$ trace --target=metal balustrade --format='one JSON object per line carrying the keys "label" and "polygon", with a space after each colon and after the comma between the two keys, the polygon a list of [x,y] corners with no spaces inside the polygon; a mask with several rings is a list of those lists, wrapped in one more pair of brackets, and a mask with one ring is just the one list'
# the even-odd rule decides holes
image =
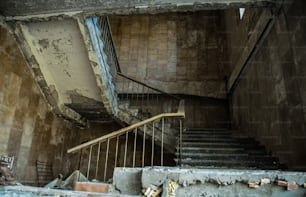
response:
{"label": "metal balustrade", "polygon": [[[165,121],[169,118],[174,118],[179,121],[180,151],[181,154],[182,140],[182,128],[183,130],[182,120],[185,116],[184,107],[184,101],[181,101],[178,111],[175,113],[165,113],[157,115],[124,128],[118,130],[108,134],[95,139],[72,148],[66,152],[71,153],[79,152],[82,159],[84,151],[89,149],[89,152],[87,162],[87,168],[86,175],[88,179],[90,176],[90,171],[92,167],[92,164],[95,164],[95,172],[94,178],[97,179],[98,175],[100,159],[101,144],[106,142],[106,152],[105,156],[104,165],[103,179],[105,182],[108,169],[110,146],[111,140],[115,140],[115,161],[114,167],[118,167],[118,156],[119,142],[121,137],[125,136],[124,148],[123,165],[122,167],[127,167],[127,155],[132,154],[132,165],[128,167],[136,167],[136,157],[137,141],[137,137],[140,133],[143,137],[142,146],[142,150],[141,167],[145,167],[145,160],[148,159],[146,152],[146,138],[151,138],[152,142],[151,143],[152,146],[150,151],[151,153],[151,159],[150,163],[152,167],[154,165],[155,145],[154,145],[157,137],[155,134],[155,123],[161,120],[162,126],[160,139],[161,141],[160,149],[161,147],[160,162],[160,166],[164,166],[164,145],[165,125]],[[133,150],[131,154],[128,151],[128,140],[130,135],[134,134],[133,141]],[[96,162],[92,160],[93,156],[92,154],[94,148],[97,148]],[[151,125],[152,130],[150,132],[148,128]],[[177,136],[174,133],[172,137]],[[149,132],[152,135],[148,135]]]}

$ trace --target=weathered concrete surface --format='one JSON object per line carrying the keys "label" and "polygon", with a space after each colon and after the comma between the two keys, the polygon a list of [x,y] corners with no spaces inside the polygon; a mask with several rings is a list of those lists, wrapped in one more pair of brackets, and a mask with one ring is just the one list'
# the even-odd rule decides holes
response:
{"label": "weathered concrete surface", "polygon": [[114,173],[113,179],[113,183],[115,186],[116,190],[120,191],[120,193],[125,194],[133,195],[137,195],[141,194],[141,190],[142,186],[141,184],[142,168],[115,168]]}
{"label": "weathered concrete surface", "polygon": [[[302,172],[269,171],[255,170],[244,170],[222,169],[189,169],[153,167],[140,169],[122,168],[116,168],[114,175],[117,179],[115,186],[123,184],[129,180],[138,181],[133,179],[141,173],[141,180],[142,188],[147,188],[153,185],[158,187],[162,186],[170,180],[175,181],[179,184],[179,188],[175,192],[175,196],[276,196],[304,196],[306,193],[306,189],[301,187],[306,182],[306,173]],[[273,182],[277,180],[285,180],[289,182],[295,182],[300,186],[297,190],[287,191],[283,188],[278,186]],[[248,188],[248,183],[253,182],[259,182],[264,178],[270,179],[273,183],[260,186],[258,189],[254,189]],[[126,185],[125,191],[132,191],[134,189],[132,185]]]}
{"label": "weathered concrete surface", "polygon": [[64,153],[71,143],[70,139],[76,139],[75,127],[70,123],[60,118],[53,114],[50,108],[39,90],[38,86],[33,78],[24,58],[12,34],[2,25],[0,25],[0,154],[15,155],[14,171],[16,179],[24,183],[35,183],[36,175],[35,160],[49,161],[53,163],[53,169],[55,174],[60,172],[64,174],[69,173],[74,166],[74,156],[68,156]]}
{"label": "weathered concrete surface", "polygon": [[115,112],[114,102],[118,98],[113,98],[109,92],[114,90],[109,88],[108,79],[102,79],[101,67],[109,65],[100,65],[98,53],[96,53],[87,28],[87,25],[83,18],[68,18],[64,19],[59,18],[47,21],[16,23],[12,23],[21,48],[36,79],[44,95],[56,113],[68,119],[72,119],[81,124],[87,124],[83,120],[84,117],[90,120],[95,119],[101,120],[106,119]]}
{"label": "weathered concrete surface", "polygon": [[270,151],[279,158],[282,163],[286,163],[290,169],[306,170],[305,149],[306,151],[306,111],[305,80],[306,76],[305,67],[306,60],[305,58],[306,40],[304,36],[306,32],[305,25],[305,12],[306,6],[305,1],[297,0],[291,5],[286,6],[276,18],[271,30],[264,40],[259,50],[249,61],[246,68],[242,74],[239,82],[232,95],[232,110],[234,127],[247,135],[255,137],[259,141]]}
{"label": "weathered concrete surface", "polygon": [[238,197],[236,196],[243,197],[247,196],[250,197],[259,197],[257,196],[264,197],[304,197],[306,193],[305,188],[300,188],[296,190],[290,191],[285,191],[284,188],[273,185],[264,185],[259,188],[255,189],[251,189],[246,186],[246,184],[237,183],[233,185],[225,186],[219,186],[209,183],[202,185],[193,185],[185,187],[179,188],[176,191],[176,196],[181,197],[201,196],[206,197],[217,196]]}
{"label": "weathered concrete surface", "polygon": [[159,88],[167,93],[184,94],[222,98],[226,98],[225,84],[224,75],[220,57],[223,52],[223,47],[221,46],[219,34],[219,11],[201,11],[203,12],[181,13],[173,13],[153,15],[114,16],[110,17],[110,22],[114,40],[122,72],[131,77],[144,82],[151,86]]}
{"label": "weathered concrete surface", "polygon": [[[91,192],[71,191],[64,190],[50,189],[36,187],[22,186],[6,186],[4,187],[0,187],[0,195],[7,196],[17,196],[30,197],[51,196],[61,196],[80,197],[100,197],[102,193]],[[115,193],[104,193],[103,196],[129,196],[127,195],[122,195]]]}
{"label": "weathered concrete surface", "polygon": [[196,1],[184,0],[174,0],[159,1],[155,0],[149,2],[145,0],[134,0],[127,2],[122,0],[118,1],[101,0],[99,1],[92,0],[86,1],[79,0],[72,2],[68,0],[42,1],[38,0],[34,1],[28,0],[8,0],[0,3],[0,13],[6,16],[27,15],[31,15],[55,13],[73,12],[98,13],[121,13],[119,14],[128,13],[138,13],[178,11],[190,11],[208,9],[206,10],[218,9],[222,9],[230,7],[234,7],[236,8],[248,6],[252,7],[265,6],[271,6],[278,2],[274,0],[225,0],[200,0]]}

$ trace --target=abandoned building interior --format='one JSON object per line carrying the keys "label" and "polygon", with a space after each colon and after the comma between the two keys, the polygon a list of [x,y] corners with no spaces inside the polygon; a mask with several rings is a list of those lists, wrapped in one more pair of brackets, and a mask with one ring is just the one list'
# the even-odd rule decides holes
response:
{"label": "abandoned building interior", "polygon": [[[192,1],[183,0],[151,1],[113,1],[101,0],[77,1],[61,0],[48,1],[34,0],[7,0],[0,2],[0,156],[7,159],[8,167],[14,173],[14,179],[24,185],[35,186],[44,186],[58,176],[67,177],[77,170],[87,179],[115,185],[115,192],[123,194],[154,196],[149,194],[149,188],[161,192],[158,187],[166,183],[177,184],[178,196],[221,196],[216,185],[223,185],[219,191],[234,197],[241,193],[254,191],[240,185],[246,182],[253,188],[259,187],[258,183],[250,183],[249,177],[269,178],[269,182],[281,180],[276,186],[261,186],[261,196],[282,196],[285,190],[273,190],[285,182],[287,190],[293,190],[290,196],[305,196],[306,190],[306,118],[306,0],[217,0],[213,2],[208,0]],[[41,175],[41,168],[46,168],[47,174]],[[0,183],[6,183],[4,177]],[[135,178],[130,180],[124,176]]]}

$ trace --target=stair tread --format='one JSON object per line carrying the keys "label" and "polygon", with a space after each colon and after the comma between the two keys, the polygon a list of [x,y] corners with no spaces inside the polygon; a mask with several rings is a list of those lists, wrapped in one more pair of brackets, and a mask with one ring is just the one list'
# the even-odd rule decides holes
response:
{"label": "stair tread", "polygon": [[[215,165],[228,164],[239,164],[237,165],[252,164],[260,165],[265,164],[276,164],[276,162],[272,161],[261,162],[257,161],[249,160],[216,160],[210,159],[212,160],[207,160],[189,159],[182,159],[181,163],[184,164],[200,164],[204,166],[204,165],[211,164],[215,163]],[[178,161],[177,159],[176,161]]]}

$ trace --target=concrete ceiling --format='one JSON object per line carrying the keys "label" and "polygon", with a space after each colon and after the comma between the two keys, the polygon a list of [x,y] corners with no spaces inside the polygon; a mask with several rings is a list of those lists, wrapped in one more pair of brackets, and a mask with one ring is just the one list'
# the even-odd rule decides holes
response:
{"label": "concrete ceiling", "polygon": [[122,0],[72,0],[31,0],[4,0],[0,2],[0,13],[5,16],[21,16],[45,14],[51,14],[69,12],[77,12],[81,13],[94,14],[98,13],[103,14],[115,14],[142,13],[184,11],[206,10],[219,9],[223,9],[231,7],[247,7],[270,6],[281,1],[275,0],[204,0],[166,0],[162,1],[158,0],[128,0],[130,1]]}
{"label": "concrete ceiling", "polygon": [[76,120],[81,124],[87,124],[81,122],[80,119],[105,121],[109,121],[110,113],[103,99],[105,94],[101,78],[101,74],[97,68],[98,61],[91,43],[89,33],[86,27],[85,19],[81,18],[56,18],[52,20],[17,22],[11,24],[14,28],[17,39],[39,85],[48,101],[58,114],[72,120]]}

